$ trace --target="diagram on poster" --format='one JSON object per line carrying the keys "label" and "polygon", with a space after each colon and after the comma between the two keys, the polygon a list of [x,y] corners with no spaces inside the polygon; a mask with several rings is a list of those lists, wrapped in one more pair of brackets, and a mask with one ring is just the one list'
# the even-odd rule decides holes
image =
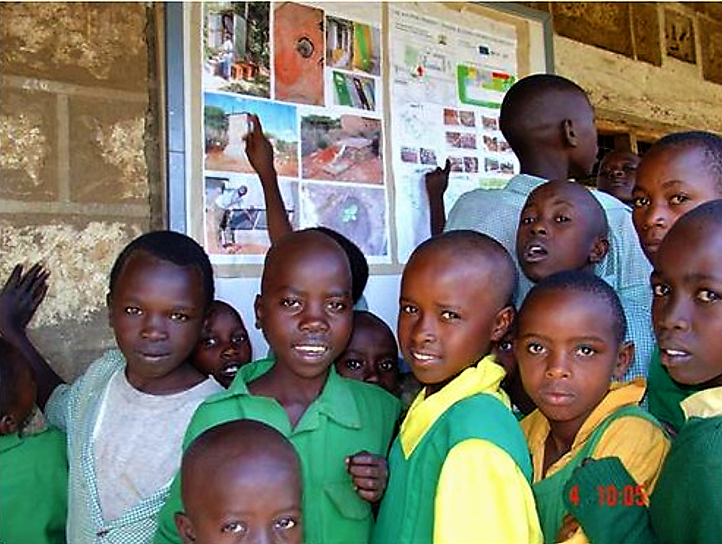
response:
{"label": "diagram on poster", "polygon": [[262,187],[246,155],[244,137],[250,129],[249,114],[257,114],[274,151],[274,163],[286,213],[295,229],[323,225],[345,234],[365,251],[370,262],[390,262],[385,168],[383,155],[384,127],[381,8],[379,3],[352,4],[304,2],[258,2],[204,2],[202,68],[204,149],[203,216],[206,249],[215,263],[259,263],[270,245],[268,219]]}
{"label": "diagram on poster", "polygon": [[430,236],[428,204],[423,175],[450,160],[449,186],[444,198],[447,212],[462,193],[475,189],[501,187],[518,169],[518,162],[499,130],[498,121],[499,108],[504,94],[516,79],[516,32],[513,26],[489,21],[478,15],[465,14],[463,19],[453,22],[425,13],[417,3],[412,10],[408,5],[389,4],[391,100],[390,110],[392,159],[395,189],[395,220],[399,262],[405,262],[413,248]]}

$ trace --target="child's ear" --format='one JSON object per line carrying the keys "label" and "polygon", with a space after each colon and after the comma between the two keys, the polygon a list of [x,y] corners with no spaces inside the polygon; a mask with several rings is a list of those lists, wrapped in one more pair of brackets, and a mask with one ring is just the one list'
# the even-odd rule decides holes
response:
{"label": "child's ear", "polygon": [[14,416],[10,414],[6,414],[0,417],[0,435],[14,434],[18,432],[18,426]]}
{"label": "child's ear", "polygon": [[112,298],[110,293],[107,293],[106,298],[106,303],[108,315],[108,322],[111,329],[113,325],[112,320]]}
{"label": "child's ear", "polygon": [[256,329],[263,329],[263,321],[264,313],[261,294],[257,294],[254,303],[254,311],[256,320],[255,325]]}
{"label": "child's ear", "polygon": [[196,540],[195,530],[191,521],[185,513],[181,512],[176,512],[174,515],[175,524],[178,532],[184,544],[194,543]]}
{"label": "child's ear", "polygon": [[588,262],[591,264],[595,264],[600,262],[607,255],[609,248],[609,242],[607,238],[598,237],[595,241],[588,257]]}
{"label": "child's ear", "polygon": [[633,361],[635,353],[635,347],[633,342],[625,342],[620,345],[617,357],[617,361],[614,367],[613,373],[612,375],[615,380],[622,381],[624,376],[631,365]]}
{"label": "child's ear", "polygon": [[578,139],[576,134],[574,124],[571,118],[565,118],[562,122],[562,136],[565,146],[570,147],[578,147]]}
{"label": "child's ear", "polygon": [[515,312],[513,306],[505,306],[496,314],[491,334],[490,340],[493,342],[499,342],[511,326],[514,318]]}

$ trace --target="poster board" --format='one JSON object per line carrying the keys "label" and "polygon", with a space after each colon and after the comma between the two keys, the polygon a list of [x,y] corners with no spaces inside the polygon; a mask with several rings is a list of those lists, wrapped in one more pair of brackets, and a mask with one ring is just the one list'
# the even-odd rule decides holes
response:
{"label": "poster board", "polygon": [[[369,261],[372,274],[398,274],[413,247],[429,235],[428,203],[423,183],[424,174],[450,159],[453,166],[445,202],[448,211],[459,194],[476,187],[500,187],[519,167],[498,129],[498,111],[505,89],[521,76],[550,70],[549,26],[534,12],[501,4],[451,3],[206,2],[182,4],[178,19],[183,29],[182,103],[170,111],[169,130],[182,118],[182,145],[169,168],[170,224],[179,225],[206,247],[219,277],[258,277],[269,242],[261,187],[245,155],[242,137],[246,111],[259,115],[265,131],[273,143],[280,188],[288,215],[295,229],[322,224],[345,234],[362,248]],[[178,75],[168,74],[169,88],[177,83]]]}

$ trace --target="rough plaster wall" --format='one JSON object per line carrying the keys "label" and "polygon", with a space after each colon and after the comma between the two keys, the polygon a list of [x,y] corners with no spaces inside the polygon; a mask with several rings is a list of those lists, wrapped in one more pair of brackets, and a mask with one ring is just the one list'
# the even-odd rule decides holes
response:
{"label": "rough plaster wall", "polygon": [[160,205],[161,183],[155,73],[155,10],[149,3],[27,3],[0,3],[0,243],[0,281],[4,281],[17,261],[28,265],[41,259],[51,271],[50,291],[31,325],[31,337],[63,376],[71,380],[113,342],[105,311],[108,275],[115,257],[127,242],[162,219]]}
{"label": "rough plaster wall", "polygon": [[618,121],[621,126],[658,126],[661,131],[688,129],[697,129],[722,132],[722,108],[721,104],[722,86],[702,80],[697,67],[671,58],[665,58],[661,67],[634,61],[621,55],[554,35],[555,68],[557,73],[571,79],[587,90],[599,116]]}

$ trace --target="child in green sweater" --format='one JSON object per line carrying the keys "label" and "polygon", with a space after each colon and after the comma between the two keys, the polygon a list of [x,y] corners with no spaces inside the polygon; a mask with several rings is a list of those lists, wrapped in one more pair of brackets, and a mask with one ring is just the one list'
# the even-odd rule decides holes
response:
{"label": "child in green sweater", "polygon": [[680,384],[698,386],[699,390],[684,400],[682,406],[686,419],[663,465],[656,487],[647,507],[645,501],[607,501],[607,509],[598,508],[599,486],[619,492],[637,485],[615,456],[586,463],[575,471],[566,488],[565,501],[570,511],[584,527],[589,540],[594,544],[662,542],[666,543],[703,544],[719,542],[722,531],[720,508],[722,501],[722,463],[719,458],[722,447],[722,284],[722,199],[700,205],[679,219],[664,238],[654,258],[652,320],[663,364],[674,381]]}

